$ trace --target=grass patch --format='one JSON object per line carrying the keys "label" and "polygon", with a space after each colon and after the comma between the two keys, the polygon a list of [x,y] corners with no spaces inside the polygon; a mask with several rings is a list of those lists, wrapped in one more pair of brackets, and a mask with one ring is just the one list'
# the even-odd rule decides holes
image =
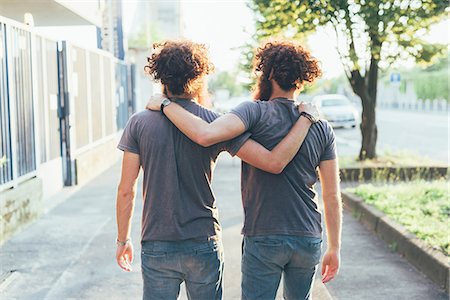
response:
{"label": "grass patch", "polygon": [[340,168],[362,168],[366,167],[370,168],[381,167],[406,167],[429,166],[445,166],[445,163],[426,157],[421,156],[404,151],[396,152],[385,151],[385,152],[378,156],[377,158],[363,161],[358,161],[356,157],[350,156],[339,156],[339,162]]}
{"label": "grass patch", "polygon": [[346,190],[362,198],[364,202],[373,206],[385,213],[387,216],[401,224],[411,232],[434,248],[444,253],[445,255],[450,256],[449,230],[450,211],[449,182],[439,180],[431,182],[421,181],[416,181],[394,185],[377,186],[370,184],[365,184]]}

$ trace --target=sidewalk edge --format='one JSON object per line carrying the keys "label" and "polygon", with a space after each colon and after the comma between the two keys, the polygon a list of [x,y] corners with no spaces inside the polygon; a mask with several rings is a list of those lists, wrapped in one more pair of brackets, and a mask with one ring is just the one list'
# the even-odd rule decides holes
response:
{"label": "sidewalk edge", "polygon": [[345,209],[351,212],[354,217],[367,228],[374,233],[388,244],[392,250],[397,252],[403,256],[413,265],[430,279],[442,288],[449,294],[449,277],[450,269],[448,265],[448,258],[443,254],[427,245],[413,234],[407,231],[406,228],[390,219],[377,209],[364,203],[362,199],[351,193],[342,192],[342,198]]}

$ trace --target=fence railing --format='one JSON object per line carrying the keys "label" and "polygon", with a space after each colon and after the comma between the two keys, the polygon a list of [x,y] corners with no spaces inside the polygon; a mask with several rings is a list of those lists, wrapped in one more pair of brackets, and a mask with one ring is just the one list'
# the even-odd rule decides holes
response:
{"label": "fence railing", "polygon": [[25,179],[34,173],[37,165],[36,160],[35,117],[35,109],[33,101],[33,95],[32,38],[31,32],[24,26],[16,22],[1,18],[0,23],[2,39],[1,54],[2,61],[1,80],[2,89],[0,103],[2,120],[1,139],[2,144],[0,156],[2,158],[0,184],[10,183],[11,186],[21,179]]}
{"label": "fence railing", "polygon": [[379,84],[378,91],[377,103],[379,107],[384,108],[415,111],[426,112],[442,112],[447,113],[450,109],[450,104],[447,99],[419,99],[414,90],[414,86],[412,82],[406,82],[404,90],[400,92],[400,86],[391,84],[381,83]]}
{"label": "fence railing", "polygon": [[0,20],[0,131],[1,137],[0,160],[0,185],[10,181],[12,181],[13,176],[12,172],[13,168],[11,159],[12,155],[11,142],[11,136],[9,100],[8,77],[8,68],[6,56],[6,24]]}
{"label": "fence railing", "polygon": [[406,110],[422,112],[438,112],[447,113],[450,109],[450,103],[446,100],[442,99],[438,100],[432,100],[428,99],[424,100],[418,99],[411,100],[394,102],[385,102],[383,101],[378,105],[382,108],[391,109]]}
{"label": "fence railing", "polygon": [[58,42],[36,33],[27,26],[0,16],[0,138],[1,142],[0,153],[0,191],[15,186],[22,181],[35,175],[39,165],[61,157],[65,185],[71,185],[76,181],[70,178],[74,171],[70,166],[77,154],[89,149],[105,139],[114,135],[118,129],[123,128],[131,114],[134,101],[130,66],[104,51],[94,49],[90,50],[65,42]]}

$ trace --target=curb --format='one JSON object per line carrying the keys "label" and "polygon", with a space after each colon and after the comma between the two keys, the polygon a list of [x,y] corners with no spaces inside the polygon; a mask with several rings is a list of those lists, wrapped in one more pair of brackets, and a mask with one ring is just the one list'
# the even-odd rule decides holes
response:
{"label": "curb", "polygon": [[387,243],[392,250],[397,252],[403,256],[413,265],[430,279],[442,288],[449,294],[449,278],[450,268],[448,263],[449,259],[442,253],[432,248],[419,239],[413,234],[409,232],[406,228],[390,219],[377,209],[364,203],[362,199],[351,193],[342,192],[342,198],[345,209],[351,212],[354,217],[367,228]]}
{"label": "curb", "polygon": [[425,166],[420,166],[416,167],[371,167],[349,168],[340,168],[340,176],[341,182],[366,182],[375,180],[384,181],[408,181],[414,179],[421,179],[430,180],[443,178],[447,178],[449,174],[449,167]]}

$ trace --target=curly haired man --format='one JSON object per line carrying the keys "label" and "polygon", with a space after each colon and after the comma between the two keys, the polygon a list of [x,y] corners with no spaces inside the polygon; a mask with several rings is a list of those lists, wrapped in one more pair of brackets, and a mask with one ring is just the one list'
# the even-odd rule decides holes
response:
{"label": "curly haired man", "polygon": [[[323,258],[322,267],[322,281],[327,282],[333,279],[339,270],[340,252],[341,220],[342,216],[338,174],[338,167],[334,132],[329,124],[322,119],[311,126],[300,150],[289,165],[279,174],[268,173],[244,161],[242,165],[242,195],[245,217],[243,229],[244,241],[242,263],[242,299],[275,299],[282,273],[284,280],[284,299],[310,299],[312,285],[321,254],[322,235],[321,214],[314,185],[318,180],[316,169],[318,168],[321,182],[328,242],[328,248]],[[256,101],[243,103],[227,114],[208,124],[189,113],[177,104],[164,107],[164,114],[183,132],[194,141],[202,145],[220,142],[233,138],[245,132],[250,132],[253,139],[270,150],[284,138],[300,117],[308,115],[297,110],[294,103],[295,96],[303,87],[304,82],[313,82],[321,73],[318,62],[309,52],[300,45],[292,41],[276,41],[267,43],[256,51],[254,67],[258,79],[254,97]],[[159,109],[161,102],[161,97],[153,97],[147,106],[152,109]]]}
{"label": "curly haired man", "polygon": [[[215,199],[210,184],[214,164],[219,153],[225,151],[237,156],[255,167],[271,173],[280,173],[297,153],[311,125],[311,121],[305,117],[299,118],[289,133],[276,147],[271,146],[271,152],[250,138],[250,133],[236,134],[234,139],[224,142],[208,141],[208,148],[194,143],[181,132],[160,112],[147,110],[135,114],[130,118],[118,146],[123,151],[122,174],[117,193],[117,218],[118,230],[116,260],[120,267],[126,271],[130,271],[133,258],[133,248],[130,238],[131,221],[135,198],[136,181],[141,167],[144,173],[143,184],[143,194],[144,204],[142,217],[141,254],[144,299],[177,299],[181,283],[185,282],[188,299],[222,299],[222,290],[223,253],[221,239],[221,231]],[[205,123],[212,122],[220,116],[196,103],[204,89],[205,77],[212,69],[205,46],[188,41],[170,41],[154,45],[155,50],[144,69],[151,76],[162,83],[164,92],[171,98],[161,104],[169,109],[171,102]],[[308,105],[300,105],[299,109],[314,112]]]}

